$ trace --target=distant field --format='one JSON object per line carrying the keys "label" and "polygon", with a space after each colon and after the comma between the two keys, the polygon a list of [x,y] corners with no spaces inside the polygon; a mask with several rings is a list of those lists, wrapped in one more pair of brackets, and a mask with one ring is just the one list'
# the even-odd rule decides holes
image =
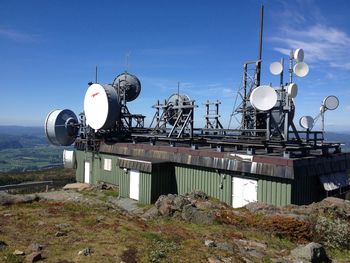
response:
{"label": "distant field", "polygon": [[62,153],[64,148],[58,147],[41,146],[39,147],[24,148],[14,149],[8,149],[0,150],[0,172],[13,171],[19,171],[17,172],[26,171],[38,170],[42,169],[57,166],[62,166]]}
{"label": "distant field", "polygon": [[49,169],[40,171],[24,172],[0,172],[0,185],[15,184],[23,182],[36,181],[43,181],[52,180],[55,186],[61,186],[71,182],[75,182],[75,170],[71,169],[57,168]]}
{"label": "distant field", "polygon": [[68,147],[57,147],[51,146],[45,136],[43,127],[31,127],[9,126],[0,126],[0,172],[5,172],[9,171],[18,172],[40,170],[49,168],[62,166],[62,151]]}

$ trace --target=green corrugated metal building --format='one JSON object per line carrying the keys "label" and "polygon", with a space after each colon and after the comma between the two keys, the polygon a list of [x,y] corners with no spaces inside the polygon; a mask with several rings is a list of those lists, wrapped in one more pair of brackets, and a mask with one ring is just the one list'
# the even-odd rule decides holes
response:
{"label": "green corrugated metal building", "polygon": [[[76,177],[77,181],[95,184],[102,182],[118,185],[121,197],[129,197],[145,204],[154,203],[160,195],[169,193],[178,194],[184,194],[196,190],[202,190],[212,197],[220,200],[234,207],[239,207],[251,202],[256,201],[281,206],[292,204],[307,204],[320,200],[325,197],[327,193],[320,179],[321,174],[313,169],[305,169],[313,165],[320,165],[309,160],[305,163],[301,162],[289,162],[283,159],[265,159],[261,156],[254,158],[243,159],[247,156],[229,156],[222,153],[207,154],[197,150],[188,150],[182,152],[174,147],[138,147],[132,144],[121,144],[116,148],[101,147],[105,152],[94,153],[76,149],[76,160],[77,164]],[[345,171],[349,165],[349,156],[342,156],[330,162],[331,173]]]}

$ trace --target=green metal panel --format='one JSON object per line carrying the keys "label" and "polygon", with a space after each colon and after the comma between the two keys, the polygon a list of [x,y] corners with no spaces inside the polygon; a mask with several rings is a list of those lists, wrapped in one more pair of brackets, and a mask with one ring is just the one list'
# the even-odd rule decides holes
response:
{"label": "green metal panel", "polygon": [[120,196],[125,197],[129,197],[129,196],[130,178],[128,172],[126,172],[122,171],[120,174],[120,181],[119,186]]}
{"label": "green metal panel", "polygon": [[[109,184],[119,185],[120,174],[124,171],[117,166],[116,165],[116,161],[118,157],[116,156],[105,154],[96,154],[89,152],[80,151],[76,150],[77,165],[76,178],[77,182],[84,182],[84,165],[85,161],[90,162],[91,168],[91,173],[90,184],[96,184],[100,182],[111,183]],[[104,170],[104,158],[111,159],[112,162],[111,171]]]}
{"label": "green metal panel", "polygon": [[151,186],[152,180],[152,175],[148,173],[140,172],[139,191],[139,202],[143,204],[150,204],[151,202],[151,198],[152,184]]}
{"label": "green metal panel", "polygon": [[82,151],[75,150],[77,166],[76,173],[76,181],[79,182],[83,183],[84,181],[84,152]]}
{"label": "green metal panel", "polygon": [[217,171],[216,169],[212,169],[200,167],[188,166],[183,165],[175,166],[175,173],[177,190],[178,194],[183,194],[188,193],[194,190],[201,190],[205,192],[210,196],[218,199],[231,205],[232,183],[232,179],[230,175],[221,171]]}
{"label": "green metal panel", "polygon": [[278,206],[283,206],[291,204],[291,198],[292,180],[287,179],[273,178],[275,177],[257,176],[254,177],[258,180],[258,202],[261,202]]}
{"label": "green metal panel", "polygon": [[[99,154],[99,158],[100,158],[98,171],[96,170],[95,176],[97,181],[99,182],[103,182],[115,185],[119,185],[119,181],[121,172],[124,172],[116,165],[117,161],[117,156],[110,155],[104,154]],[[112,164],[111,167],[111,171],[105,170],[104,169],[104,160],[106,159],[111,159]]]}

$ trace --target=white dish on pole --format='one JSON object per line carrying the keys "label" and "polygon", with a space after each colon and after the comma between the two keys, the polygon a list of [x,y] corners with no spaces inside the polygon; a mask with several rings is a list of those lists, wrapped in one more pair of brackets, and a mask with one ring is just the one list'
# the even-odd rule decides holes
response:
{"label": "white dish on pole", "polygon": [[305,63],[303,62],[299,62],[295,64],[293,68],[293,72],[299,77],[305,77],[309,72],[309,66]]}
{"label": "white dish on pole", "polygon": [[304,116],[300,118],[299,123],[302,128],[310,130],[313,128],[314,124],[314,119],[310,116]]}
{"label": "white dish on pole", "polygon": [[276,90],[269,86],[259,86],[253,90],[250,96],[250,101],[252,105],[255,109],[263,111],[267,111],[271,109],[276,105],[277,101],[277,95]]}
{"label": "white dish on pole", "polygon": [[323,107],[324,105],[325,109],[330,110],[335,110],[339,105],[339,100],[336,96],[330,95],[325,98],[323,102]]}
{"label": "white dish on pole", "polygon": [[294,98],[296,97],[298,92],[298,88],[297,84],[294,83],[290,83],[287,88],[287,92],[289,96],[289,97]]}
{"label": "white dish on pole", "polygon": [[304,58],[304,53],[303,49],[300,48],[295,50],[293,56],[294,54],[294,59],[298,62],[303,62]]}
{"label": "white dish on pole", "polygon": [[270,72],[274,75],[278,75],[282,73],[283,69],[283,65],[279,62],[274,62],[270,64]]}

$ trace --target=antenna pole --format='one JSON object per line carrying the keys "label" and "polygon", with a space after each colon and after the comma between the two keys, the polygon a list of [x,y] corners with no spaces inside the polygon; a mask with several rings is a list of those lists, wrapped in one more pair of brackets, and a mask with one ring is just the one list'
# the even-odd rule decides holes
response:
{"label": "antenna pole", "polygon": [[322,130],[323,138],[325,133],[324,118],[324,109],[322,109],[321,117],[322,125]]}
{"label": "antenna pole", "polygon": [[283,89],[283,84],[284,70],[284,58],[281,58],[282,70],[282,71],[280,75],[280,84],[283,90],[284,88]]}
{"label": "antenna pole", "polygon": [[289,61],[290,59],[289,68],[289,83],[292,83],[293,81],[293,54],[294,54],[293,50],[291,50],[290,55]]}
{"label": "antenna pole", "polygon": [[264,11],[264,7],[262,4],[261,8],[260,17],[260,27],[259,44],[259,49],[257,67],[257,78],[256,80],[257,86],[260,86],[261,72],[261,67],[262,53],[262,49],[263,33],[263,29]]}
{"label": "antenna pole", "polygon": [[95,83],[98,83],[98,68],[96,65],[95,70]]}

